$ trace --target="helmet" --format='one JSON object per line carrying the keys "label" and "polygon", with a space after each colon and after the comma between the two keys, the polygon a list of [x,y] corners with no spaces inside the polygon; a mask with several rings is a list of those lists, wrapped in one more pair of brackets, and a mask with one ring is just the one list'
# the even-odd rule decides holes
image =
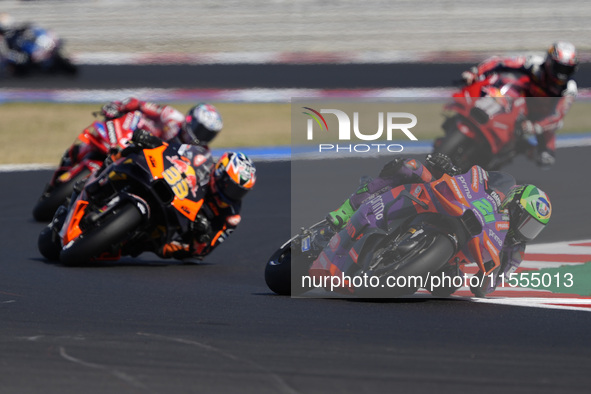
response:
{"label": "helmet", "polygon": [[12,16],[8,13],[3,12],[1,13],[0,14],[0,32],[3,32],[12,29],[14,26],[14,20]]}
{"label": "helmet", "polygon": [[253,188],[256,181],[256,170],[253,162],[245,154],[237,152],[226,152],[221,157],[216,164],[213,171],[212,182],[213,192],[219,195],[223,200],[238,201],[243,198],[246,193]]}
{"label": "helmet", "polygon": [[576,50],[574,45],[569,42],[560,41],[553,44],[548,50],[544,64],[544,71],[548,82],[554,85],[564,86],[577,69],[578,61]]}
{"label": "helmet", "polygon": [[541,190],[535,186],[531,185],[517,185],[510,189],[501,206],[501,209],[508,209],[510,217],[510,226],[509,235],[512,235],[516,240],[526,242],[535,239],[539,233],[543,230],[550,220],[552,209],[550,201],[547,195]]}
{"label": "helmet", "polygon": [[188,111],[178,137],[182,143],[196,145],[206,145],[221,131],[223,124],[221,116],[215,107],[209,104],[200,104],[193,107]]}

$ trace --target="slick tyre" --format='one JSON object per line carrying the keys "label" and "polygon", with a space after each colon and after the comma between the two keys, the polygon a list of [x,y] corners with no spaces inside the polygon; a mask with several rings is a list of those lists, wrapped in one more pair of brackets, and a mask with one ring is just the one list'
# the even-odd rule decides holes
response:
{"label": "slick tyre", "polygon": [[61,249],[61,241],[59,236],[53,229],[49,227],[45,227],[41,232],[38,238],[38,249],[41,254],[47,259],[51,261],[59,261]]}
{"label": "slick tyre", "polygon": [[270,290],[280,295],[300,296],[311,288],[302,284],[302,276],[308,275],[308,271],[313,260],[310,256],[306,257],[300,253],[292,254],[292,246],[289,242],[288,244],[279,249],[272,255],[267,264],[265,270],[265,281]]}
{"label": "slick tyre", "polygon": [[85,179],[90,175],[90,170],[85,168],[73,177],[67,182],[59,184],[49,191],[45,190],[39,199],[33,210],[33,216],[36,221],[41,222],[50,222],[57,208],[65,202],[67,198],[71,196],[75,186],[78,181]]}
{"label": "slick tyre", "polygon": [[142,220],[142,216],[140,212],[134,205],[126,204],[115,210],[112,215],[104,220],[97,226],[86,232],[81,235],[71,243],[65,246],[60,253],[59,259],[63,264],[68,266],[83,265],[87,263],[94,257],[99,256],[102,252],[110,251],[111,247],[121,241],[126,239],[128,235],[139,226]]}
{"label": "slick tyre", "polygon": [[[383,259],[383,263],[380,264],[371,271],[371,274],[380,278],[380,283],[385,286],[376,288],[376,294],[380,296],[394,297],[408,295],[412,294],[417,291],[419,287],[427,287],[429,284],[429,275],[440,270],[449,260],[453,255],[455,251],[453,243],[446,235],[439,233],[425,234],[420,246],[415,250],[410,252],[399,261],[390,261],[386,258]],[[389,246],[387,244],[382,251],[382,256],[387,255]],[[391,286],[393,280],[396,286]]]}
{"label": "slick tyre", "polygon": [[267,263],[265,270],[265,280],[269,289],[275,293],[281,295],[291,295],[291,242],[284,247],[279,249],[272,255]]}

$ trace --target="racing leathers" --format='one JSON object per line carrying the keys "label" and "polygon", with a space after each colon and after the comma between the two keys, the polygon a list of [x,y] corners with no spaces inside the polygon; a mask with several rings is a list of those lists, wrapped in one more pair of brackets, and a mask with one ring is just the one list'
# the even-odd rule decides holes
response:
{"label": "racing leathers", "polygon": [[228,238],[241,221],[240,210],[241,202],[236,202],[228,203],[223,201],[216,195],[208,191],[204,199],[204,203],[193,224],[191,231],[184,234],[178,234],[175,240],[162,246],[156,253],[161,257],[166,258],[174,258],[179,259],[194,258],[201,259],[210,253]]}
{"label": "racing leathers", "polygon": [[4,59],[14,68],[16,73],[22,72],[31,59],[26,52],[19,50],[16,41],[19,40],[28,29],[28,24],[19,28],[11,29],[4,29],[0,28],[0,60]]}
{"label": "racing leathers", "polygon": [[550,82],[544,69],[544,57],[536,55],[509,58],[499,57],[493,57],[463,73],[462,76],[467,84],[495,73],[511,72],[529,76],[529,82],[527,86],[527,97],[534,97],[549,98],[542,100],[528,100],[528,119],[522,123],[521,128],[525,134],[535,135],[538,144],[535,154],[535,159],[538,165],[547,166],[554,164],[555,160],[555,133],[563,126],[563,119],[569,110],[577,95],[577,84],[573,79],[569,79],[564,85],[558,85]]}
{"label": "racing leathers", "polygon": [[[328,222],[335,231],[342,229],[353,214],[362,204],[393,188],[404,184],[417,183],[428,183],[438,179],[445,174],[452,176],[460,175],[461,171],[453,165],[448,157],[439,153],[427,155],[424,166],[419,160],[397,158],[387,163],[382,169],[378,177],[370,180],[362,185],[336,210],[329,213],[326,218]],[[500,275],[505,275],[505,280],[508,280],[508,275],[514,272],[522,261],[525,249],[525,243],[515,241],[511,236],[506,236],[499,254],[500,266],[490,274],[483,278],[483,272],[479,273],[479,286],[471,287],[472,294],[482,297],[494,291],[499,283]],[[464,279],[465,275],[460,269],[460,262],[452,259],[439,271],[432,275],[437,276],[444,275],[453,278],[458,276]],[[429,290],[436,296],[449,296],[459,288],[452,284],[460,282],[451,280],[448,287],[443,285]],[[491,267],[494,262],[484,262],[485,268]]]}
{"label": "racing leathers", "polygon": [[[154,251],[159,257],[180,259],[193,258],[202,259],[228,238],[241,221],[240,210],[242,201],[232,201],[223,199],[218,193],[214,192],[212,172],[215,163],[212,158],[211,153],[208,149],[199,145],[179,144],[171,143],[178,148],[179,156],[189,159],[195,175],[185,175],[185,179],[193,191],[201,188],[205,191],[201,208],[195,219],[191,224],[188,231],[175,234],[170,242],[164,245],[158,245]],[[139,129],[134,132],[133,140],[140,148],[154,148],[161,145],[162,141],[144,130]],[[168,158],[175,161],[179,168],[183,168],[189,165],[186,161],[175,158]],[[127,149],[136,149],[133,145],[119,154],[125,155]]]}
{"label": "racing leathers", "polygon": [[161,105],[151,102],[141,101],[133,97],[129,97],[122,101],[114,101],[103,106],[102,111],[103,115],[107,118],[116,118],[128,112],[139,111],[144,115],[140,121],[138,127],[165,141],[172,141],[179,133],[185,118],[184,114],[176,109],[168,105]]}
{"label": "racing leathers", "polygon": [[[151,102],[141,101],[134,97],[130,97],[122,101],[114,101],[103,106],[101,112],[107,120],[122,116],[126,113],[135,111],[139,111],[143,114],[135,128],[144,130],[164,141],[181,143],[177,137],[181,129],[185,118],[184,114],[172,107],[167,105],[161,105]],[[72,163],[78,163],[95,148],[78,138],[77,138],[73,145],[65,152],[61,160],[60,167],[67,167]],[[209,152],[209,147],[204,144],[204,148]]]}

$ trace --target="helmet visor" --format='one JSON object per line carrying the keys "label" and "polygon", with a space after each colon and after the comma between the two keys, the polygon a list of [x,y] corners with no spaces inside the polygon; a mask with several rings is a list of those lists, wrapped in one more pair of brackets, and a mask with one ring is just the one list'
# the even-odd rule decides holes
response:
{"label": "helmet visor", "polygon": [[523,220],[518,226],[517,231],[521,237],[528,241],[535,239],[544,228],[546,226],[540,222],[526,212],[523,212],[522,216]]}
{"label": "helmet visor", "polygon": [[558,80],[564,83],[566,83],[571,76],[575,71],[576,65],[567,65],[556,62],[553,62],[552,67],[552,75]]}

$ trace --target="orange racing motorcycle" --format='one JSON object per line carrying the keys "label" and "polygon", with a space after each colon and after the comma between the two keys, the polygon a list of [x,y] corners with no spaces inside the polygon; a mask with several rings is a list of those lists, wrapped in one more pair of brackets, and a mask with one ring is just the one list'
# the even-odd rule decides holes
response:
{"label": "orange racing motorcycle", "polygon": [[81,265],[96,260],[114,260],[127,255],[136,256],[145,251],[156,251],[158,247],[171,241],[174,234],[187,232],[202,209],[206,187],[214,163],[209,153],[204,148],[191,145],[168,144],[142,130],[137,130],[133,137],[134,144],[124,150],[119,158],[99,171],[92,174],[75,199],[71,201],[67,210],[59,208],[52,222],[39,234],[38,247],[42,255],[50,260],[59,261],[65,265]]}

